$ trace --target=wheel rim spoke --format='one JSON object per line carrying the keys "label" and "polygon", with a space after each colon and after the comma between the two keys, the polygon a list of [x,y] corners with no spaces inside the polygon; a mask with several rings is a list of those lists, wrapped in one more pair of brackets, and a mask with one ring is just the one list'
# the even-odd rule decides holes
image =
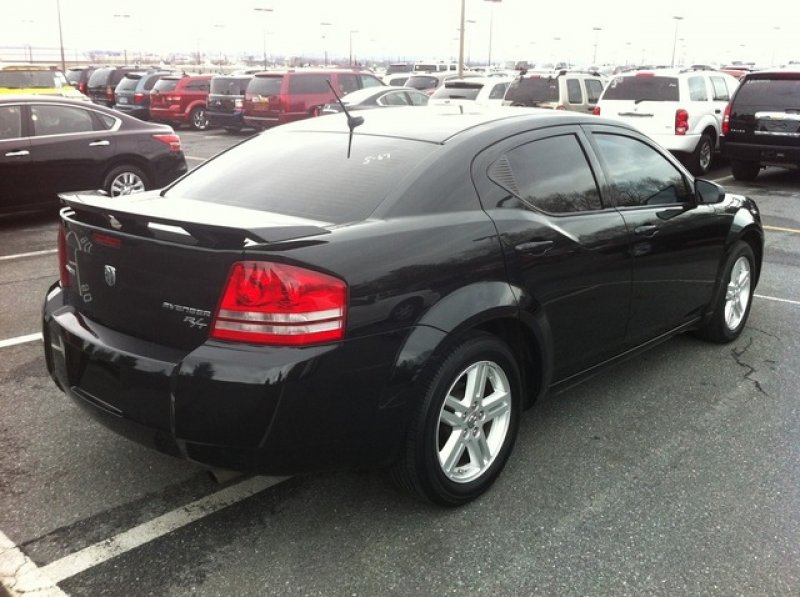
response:
{"label": "wheel rim spoke", "polygon": [[469,366],[456,377],[447,394],[440,411],[436,438],[439,463],[442,471],[449,480],[458,483],[466,483],[477,479],[491,466],[504,444],[510,427],[512,399],[508,379],[500,366],[490,361],[480,361]]}
{"label": "wheel rim spoke", "polygon": [[730,280],[726,289],[724,311],[726,325],[730,330],[734,330],[742,323],[750,300],[751,282],[751,274],[749,261],[742,255],[736,261],[731,271]]}

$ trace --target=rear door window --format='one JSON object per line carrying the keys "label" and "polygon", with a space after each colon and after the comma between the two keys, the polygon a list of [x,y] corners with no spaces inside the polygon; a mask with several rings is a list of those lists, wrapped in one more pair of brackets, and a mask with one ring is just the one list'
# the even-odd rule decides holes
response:
{"label": "rear door window", "polygon": [[291,95],[314,94],[325,94],[330,93],[330,89],[328,85],[329,76],[321,74],[301,74],[297,73],[289,77],[289,84],[288,93]]}
{"label": "rear door window", "polygon": [[714,95],[713,97],[714,101],[728,101],[730,98],[730,96],[725,79],[723,77],[719,77],[711,76],[710,79],[712,86]]}
{"label": "rear door window", "polygon": [[600,97],[602,93],[603,89],[603,85],[601,81],[596,79],[586,79],[585,82],[587,94],[587,102],[590,104],[596,104]]}
{"label": "rear door window", "polygon": [[602,206],[598,189],[594,176],[581,146],[576,136],[571,134],[540,139],[515,148],[507,153],[500,161],[506,160],[512,171],[518,194],[525,203],[548,213],[569,213],[600,210]]}
{"label": "rear door window", "polygon": [[568,103],[573,104],[579,104],[583,103],[583,96],[579,79],[566,79],[567,89]]}
{"label": "rear door window", "polygon": [[537,103],[548,102],[557,102],[559,97],[558,80],[549,78],[524,78],[515,80],[510,84],[504,100],[523,105],[533,105]]}
{"label": "rear door window", "polygon": [[94,121],[89,111],[76,107],[57,105],[32,105],[31,114],[34,130],[34,135],[39,136],[86,132],[94,131]]}
{"label": "rear door window", "polygon": [[0,106],[0,140],[21,138],[21,106],[11,106]]}
{"label": "rear door window", "polygon": [[154,86],[153,90],[161,93],[173,91],[178,85],[179,79],[170,79],[162,78]]}
{"label": "rear door window", "polygon": [[705,78],[701,76],[696,77],[688,77],[688,86],[691,101],[708,101],[708,97]]}

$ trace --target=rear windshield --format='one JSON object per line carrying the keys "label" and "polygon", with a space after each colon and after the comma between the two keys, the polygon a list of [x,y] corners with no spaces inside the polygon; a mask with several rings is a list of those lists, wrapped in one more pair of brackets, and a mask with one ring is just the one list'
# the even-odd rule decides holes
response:
{"label": "rear windshield", "polygon": [[461,83],[453,84],[444,83],[446,84],[440,88],[430,97],[435,98],[459,99],[470,100],[475,100],[484,84]]}
{"label": "rear windshield", "polygon": [[8,70],[10,71],[0,71],[0,87],[14,89],[37,88],[60,88],[67,84],[65,77],[60,72],[44,70],[40,71]]}
{"label": "rear windshield", "polygon": [[413,75],[407,80],[405,85],[422,91],[427,90],[434,89],[439,86],[439,81],[435,76]]}
{"label": "rear windshield", "polygon": [[519,103],[527,105],[539,102],[557,102],[559,98],[558,79],[534,77],[517,79],[511,82],[506,92],[504,100],[514,103]]}
{"label": "rear windshield", "polygon": [[105,85],[109,78],[110,74],[113,69],[107,68],[102,68],[94,71],[91,75],[88,81],[88,85],[91,87],[101,86]]}
{"label": "rear windshield", "polygon": [[746,79],[740,87],[735,99],[736,106],[766,106],[795,109],[800,109],[800,77],[793,79],[786,78],[776,79],[756,78]]}
{"label": "rear windshield", "polygon": [[246,89],[248,93],[256,95],[261,95],[265,96],[270,95],[276,95],[280,94],[283,78],[282,76],[276,76],[274,77],[255,77],[248,85]]}
{"label": "rear windshield", "polygon": [[83,70],[79,69],[77,70],[68,70],[66,74],[67,80],[72,84],[76,84],[80,82],[82,77]]}
{"label": "rear windshield", "polygon": [[172,91],[178,86],[179,79],[172,79],[162,78],[157,82],[152,90],[160,93]]}
{"label": "rear windshield", "polygon": [[351,158],[347,158],[347,133],[283,132],[276,129],[253,138],[198,167],[168,190],[165,195],[272,212],[338,224],[363,220],[369,216],[404,175],[429,158],[437,145],[404,139],[356,135],[353,140]]}
{"label": "rear windshield", "polygon": [[607,87],[603,96],[603,100],[633,100],[662,101],[679,101],[679,86],[677,77],[651,76],[625,76],[614,78]]}
{"label": "rear windshield", "polygon": [[386,70],[386,75],[390,75],[396,73],[400,73],[409,72],[412,70],[412,66],[408,64],[390,64]]}
{"label": "rear windshield", "polygon": [[225,78],[212,78],[210,86],[210,93],[218,95],[244,95],[246,89],[252,77],[236,78]]}
{"label": "rear windshield", "polygon": [[131,91],[135,89],[141,77],[139,76],[134,77],[126,76],[119,82],[116,88],[116,91]]}

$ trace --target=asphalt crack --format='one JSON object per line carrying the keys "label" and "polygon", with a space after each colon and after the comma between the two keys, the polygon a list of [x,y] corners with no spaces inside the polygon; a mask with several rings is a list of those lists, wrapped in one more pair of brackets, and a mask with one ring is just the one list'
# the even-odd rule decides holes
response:
{"label": "asphalt crack", "polygon": [[753,338],[750,337],[747,345],[739,349],[735,346],[731,349],[731,353],[735,361],[738,365],[746,370],[743,378],[754,385],[754,386],[764,397],[769,397],[769,394],[764,390],[759,381],[752,376],[758,372],[756,368],[743,360],[744,355],[746,354],[753,344]]}

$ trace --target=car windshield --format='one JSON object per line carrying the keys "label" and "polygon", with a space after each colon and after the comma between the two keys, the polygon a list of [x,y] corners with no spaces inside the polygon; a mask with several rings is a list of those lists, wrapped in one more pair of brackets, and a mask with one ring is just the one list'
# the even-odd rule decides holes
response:
{"label": "car windshield", "polygon": [[504,99],[513,103],[554,102],[558,101],[558,80],[553,78],[529,77],[523,77],[511,82],[508,88]]}
{"label": "car windshield", "polygon": [[666,101],[679,101],[679,86],[677,77],[641,75],[623,76],[614,78],[609,84],[603,96],[603,100]]}
{"label": "car windshield", "polygon": [[0,71],[0,87],[15,89],[38,88],[58,88],[66,85],[66,81],[65,77],[60,72],[45,70],[38,71],[34,70],[29,71],[25,70],[9,70],[7,71]]}
{"label": "car windshield", "polygon": [[433,89],[439,86],[439,81],[436,77],[421,75],[410,76],[405,85],[421,91]]}
{"label": "car windshield", "polygon": [[414,140],[356,135],[353,140],[351,158],[347,158],[347,135],[335,133],[285,132],[277,129],[252,138],[235,149],[221,154],[189,174],[165,192],[165,197],[177,197],[266,211],[338,224],[362,220],[368,217],[402,178],[436,151],[437,145]]}
{"label": "car windshield", "polygon": [[244,95],[247,86],[251,79],[251,77],[239,77],[237,78],[223,77],[213,78],[210,84],[210,93],[217,95]]}
{"label": "car windshield", "polygon": [[160,93],[172,91],[178,86],[179,79],[169,78],[162,78],[154,85],[153,91]]}
{"label": "car windshield", "polygon": [[247,93],[258,95],[278,95],[281,89],[283,78],[282,76],[270,76],[266,77],[256,77],[251,81],[247,87]]}

